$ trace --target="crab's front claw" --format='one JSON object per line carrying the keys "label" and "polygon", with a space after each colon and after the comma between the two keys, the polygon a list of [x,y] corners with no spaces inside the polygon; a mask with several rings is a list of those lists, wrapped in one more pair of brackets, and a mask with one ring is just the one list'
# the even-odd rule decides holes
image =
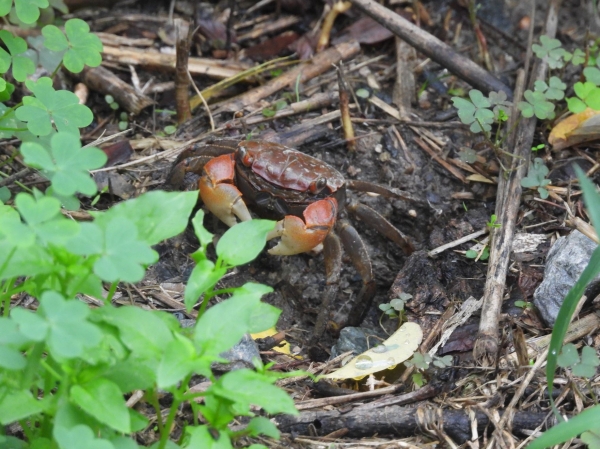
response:
{"label": "crab's front claw", "polygon": [[329,232],[335,225],[338,207],[337,202],[334,198],[328,198],[316,202],[308,206],[303,213],[304,217],[304,221],[298,217],[289,215],[285,216],[283,220],[278,221],[274,229],[267,236],[267,241],[277,237],[281,237],[280,242],[267,252],[274,255],[293,255],[309,251],[324,241]]}
{"label": "crab's front claw", "polygon": [[227,225],[231,227],[237,223],[236,217],[243,221],[251,220],[251,215],[242,199],[242,193],[232,184],[234,176],[234,161],[232,155],[224,155],[213,159],[204,166],[204,172],[198,183],[201,198],[207,208],[211,212]]}

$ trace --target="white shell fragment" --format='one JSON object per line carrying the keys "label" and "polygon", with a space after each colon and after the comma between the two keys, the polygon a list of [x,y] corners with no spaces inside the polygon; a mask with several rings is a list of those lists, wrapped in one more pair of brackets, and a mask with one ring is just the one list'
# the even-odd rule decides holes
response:
{"label": "white shell fragment", "polygon": [[322,377],[332,379],[339,379],[360,378],[386,369],[390,369],[410,358],[414,353],[420,344],[423,338],[423,333],[419,325],[411,322],[408,322],[403,325],[385,341],[379,345],[359,355],[351,360],[345,365],[339,369]]}

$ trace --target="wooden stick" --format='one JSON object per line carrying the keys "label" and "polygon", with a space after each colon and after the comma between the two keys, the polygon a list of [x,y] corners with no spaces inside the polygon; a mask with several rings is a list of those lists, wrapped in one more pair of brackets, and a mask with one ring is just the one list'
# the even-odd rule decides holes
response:
{"label": "wooden stick", "polygon": [[137,115],[142,109],[153,104],[153,100],[145,95],[139,93],[129,84],[122,80],[106,68],[100,66],[94,68],[86,67],[81,73],[72,75],[90,88],[105,95],[111,95],[119,105],[129,112]]}
{"label": "wooden stick", "polygon": [[189,87],[188,64],[190,45],[190,35],[188,22],[178,18],[174,20],[174,26],[176,38],[176,61],[175,84],[175,96],[177,116],[177,121],[179,125],[191,118],[191,110],[189,98]]}
{"label": "wooden stick", "polygon": [[220,104],[217,110],[213,114],[229,112],[236,112],[241,110],[245,107],[255,103],[268,96],[285,88],[293,85],[297,82],[304,83],[313,78],[331,69],[333,64],[336,64],[345,59],[351,58],[360,52],[360,46],[357,41],[353,40],[330,48],[315,56],[311,61],[300,64],[290,69],[286,72],[263,85],[238,96],[233,99]]}
{"label": "wooden stick", "polygon": [[[499,344],[499,332],[498,327],[500,313],[509,261],[510,252],[521,198],[521,180],[527,171],[529,156],[536,124],[536,117],[522,119],[517,127],[513,146],[510,138],[507,148],[514,148],[509,170],[499,176],[498,196],[496,202],[496,214],[501,227],[493,230],[487,276],[484,292],[484,303],[482,308],[479,335],[474,347],[474,357],[482,366],[495,366],[497,359]],[[557,15],[561,0],[553,0],[549,5],[544,34],[554,38],[557,28]],[[536,80],[545,80],[548,66],[546,61],[539,61],[533,71],[530,83],[531,87]],[[516,91],[515,102],[520,98],[520,93]],[[521,90],[517,84],[517,91]],[[525,78],[522,73],[521,79]]]}
{"label": "wooden stick", "polygon": [[460,78],[486,93],[492,91],[504,91],[508,97],[512,99],[512,90],[498,79],[469,59],[454,51],[451,47],[392,11],[373,0],[350,0],[354,5],[368,15],[431,59],[443,66]]}
{"label": "wooden stick", "polygon": [[[103,52],[103,60],[123,64],[139,65],[151,69],[175,71],[176,59],[175,55],[164,54],[147,50],[143,51],[132,49],[126,49],[115,47],[105,46]],[[204,58],[189,58],[189,71],[194,75],[204,75],[211,78],[220,79],[228,78],[235,75],[248,67],[239,63],[227,62]]]}

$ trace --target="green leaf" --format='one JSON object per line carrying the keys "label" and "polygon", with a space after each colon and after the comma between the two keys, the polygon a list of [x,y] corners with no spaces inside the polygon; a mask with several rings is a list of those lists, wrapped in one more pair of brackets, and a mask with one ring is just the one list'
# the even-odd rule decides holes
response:
{"label": "green leaf", "polygon": [[526,101],[519,102],[517,106],[521,111],[523,116],[527,118],[531,117],[534,115],[539,119],[550,119],[554,117],[554,113],[555,105],[547,100],[544,92],[528,90],[524,92],[524,97]]}
{"label": "green leaf", "polygon": [[569,111],[573,113],[578,113],[583,112],[586,108],[586,106],[584,102],[578,98],[574,97],[566,99]]}
{"label": "green leaf", "polygon": [[60,29],[52,25],[48,25],[41,31],[46,39],[44,44],[48,49],[59,52],[66,51],[64,55],[63,62],[66,68],[72,72],[77,73],[81,72],[86,64],[91,67],[96,67],[100,65],[101,61],[101,53],[103,49],[100,39],[95,35],[91,33],[88,24],[80,19],[71,19],[66,22],[65,27],[66,37]]}
{"label": "green leaf", "polygon": [[[94,273],[104,280],[111,282],[123,281],[128,282],[138,282],[143,278],[145,271],[144,266],[155,262],[158,258],[157,253],[146,243],[138,239],[135,224],[127,218],[117,216],[103,226],[101,226],[103,241],[101,256],[94,265]],[[96,231],[93,231],[94,235],[98,235]]]}
{"label": "green leaf", "polygon": [[221,398],[225,398],[233,402],[236,414],[245,415],[249,415],[251,405],[255,405],[261,407],[269,414],[284,413],[294,415],[299,415],[290,396],[283,390],[271,384],[271,379],[264,375],[248,369],[241,369],[226,373],[218,380],[210,390],[212,394]]}
{"label": "green leaf", "polygon": [[97,191],[97,185],[90,176],[88,171],[102,167],[106,162],[107,158],[105,153],[99,149],[94,147],[81,148],[81,144],[78,136],[65,132],[59,132],[52,136],[50,150],[41,145],[34,143],[23,143],[20,150],[24,157],[24,162],[35,168],[41,169],[44,175],[51,180],[53,189],[58,195],[69,196],[79,192],[88,196],[94,195]]}
{"label": "green leaf", "polygon": [[175,192],[153,191],[142,195],[134,199],[119,203],[108,211],[97,216],[96,223],[103,226],[115,217],[122,217],[127,218],[136,225],[138,238],[149,245],[155,245],[166,239],[174,236],[184,231],[188,223],[189,217],[198,199],[198,192]]}
{"label": "green leaf", "polygon": [[30,24],[35,23],[38,19],[40,15],[40,9],[47,8],[49,5],[48,0],[15,0],[15,7],[16,13],[19,19],[26,24]]}
{"label": "green leaf", "polygon": [[199,261],[192,271],[185,289],[184,302],[187,310],[191,310],[192,308],[203,294],[210,288],[214,286],[227,272],[226,268],[215,270],[215,266],[212,261],[205,259]]}
{"label": "green leaf", "polygon": [[186,338],[176,334],[174,339],[168,344],[157,370],[157,381],[158,387],[164,389],[174,386],[186,376],[193,372],[194,364],[197,358],[196,351],[192,343]]}
{"label": "green leaf", "polygon": [[239,223],[229,229],[219,240],[216,247],[217,255],[225,261],[229,266],[236,266],[245,264],[256,258],[263,249],[266,244],[266,237],[269,232],[274,229],[276,222],[271,220],[262,220],[258,219]]}
{"label": "green leaf", "polygon": [[66,68],[74,73],[78,73],[83,70],[84,66],[95,67],[99,66],[102,61],[101,53],[103,49],[102,43],[98,37],[90,32],[90,29],[86,22],[80,19],[70,19],[65,24],[65,30],[69,41],[70,49],[66,52],[63,62]]}
{"label": "green leaf", "polygon": [[562,367],[566,368],[575,365],[579,360],[579,356],[576,347],[572,344],[568,344],[563,347],[561,354],[557,357],[557,364]]}
{"label": "green leaf", "polygon": [[80,407],[86,412],[99,421],[120,432],[128,433],[131,432],[130,416],[122,394],[118,386],[109,380],[99,378],[83,384],[72,385],[69,397],[72,403]]}
{"label": "green leaf", "polygon": [[[7,30],[0,30],[0,37],[8,49],[12,63],[13,69],[13,75],[16,80],[22,82],[26,80],[27,76],[33,74],[35,71],[35,64],[26,54],[27,48],[27,44],[24,39],[15,36]],[[8,68],[7,66],[5,70],[1,70],[7,61],[5,55],[1,56],[2,62],[0,71],[6,72]]]}
{"label": "green leaf", "polygon": [[589,449],[600,449],[600,433],[597,431],[589,431],[581,434],[580,439],[586,444],[587,444]]}
{"label": "green leaf", "polygon": [[14,308],[11,312],[11,318],[19,326],[19,332],[30,340],[40,342],[45,339],[50,329],[50,326],[40,314],[33,313],[32,311],[22,308]]}
{"label": "green leaf", "polygon": [[[79,233],[79,223],[67,219],[60,214],[60,205],[59,201],[53,198],[43,196],[36,200],[33,196],[25,193],[19,193],[15,199],[15,203],[21,215],[31,230],[44,242],[62,245],[75,235]],[[26,233],[23,237],[27,238]]]}
{"label": "green leaf", "polygon": [[208,245],[213,241],[214,234],[210,233],[203,225],[204,215],[205,215],[203,210],[199,209],[192,220],[192,224],[194,228],[195,233],[201,245],[201,249],[202,253],[205,253]]}
{"label": "green leaf", "polygon": [[46,321],[49,331],[47,342],[50,352],[56,359],[80,357],[85,349],[95,347],[102,340],[102,333],[97,326],[87,321],[90,311],[85,304],[76,300],[67,301],[59,294],[53,291],[46,291],[41,295],[39,311]]}
{"label": "green leaf", "polygon": [[586,79],[586,81],[590,82],[597,86],[600,86],[600,70],[596,67],[588,67],[584,68],[583,73]]}
{"label": "green leaf", "polygon": [[[244,334],[248,333],[252,327],[253,313],[259,305],[261,296],[273,290],[269,287],[256,284],[247,284],[240,289],[237,289],[230,298],[208,309],[197,322],[194,331],[194,340],[197,346],[206,357],[216,356],[222,352],[229,349],[239,342]],[[233,327],[231,323],[237,323]]]}
{"label": "green leaf", "polygon": [[259,416],[251,419],[246,428],[249,433],[249,435],[254,437],[262,435],[278,440],[280,437],[280,433],[276,425],[267,418],[265,417]]}
{"label": "green leaf", "polygon": [[45,38],[44,42],[44,46],[49,49],[56,52],[63,52],[69,48],[69,44],[67,39],[63,32],[57,27],[53,25],[47,25],[42,28],[42,34]]}
{"label": "green leaf", "polygon": [[567,422],[562,422],[548,430],[526,447],[526,449],[542,449],[565,442],[572,438],[574,438],[586,431],[593,431],[597,430],[600,419],[600,406],[596,405],[583,411],[578,415],[574,416]]}
{"label": "green leaf", "polygon": [[47,48],[44,44],[45,40],[46,40],[44,36],[31,36],[27,38],[27,40],[30,46],[37,52],[40,65],[49,73],[53,73],[62,62],[65,51],[53,51]]}
{"label": "green leaf", "polygon": [[[152,358],[158,361],[162,356],[166,347],[173,339],[173,335],[165,319],[165,316],[156,312],[147,311],[137,307],[130,307],[110,308],[106,307],[95,311],[95,317],[117,328],[122,341],[137,357],[144,358]],[[169,316],[168,318],[173,320],[174,326],[179,326],[175,319]]]}
{"label": "green leaf", "polygon": [[190,435],[189,439],[184,447],[194,449],[198,448],[207,449],[233,449],[229,436],[226,432],[220,432],[215,436],[212,435],[207,426],[203,425],[202,426],[190,427],[186,427],[186,432]]}
{"label": "green leaf", "polygon": [[[0,188],[0,203],[6,203],[11,197],[11,193],[9,189],[5,186],[1,187]],[[1,230],[1,226],[0,228]]]}
{"label": "green leaf", "polygon": [[0,402],[0,424],[7,425],[17,421],[39,413],[45,410],[45,403],[33,397],[30,391],[26,390],[12,391],[8,391],[4,388],[0,388],[0,397],[3,399]]}
{"label": "green leaf", "polygon": [[26,364],[26,360],[21,351],[16,349],[4,346],[0,346],[0,367],[10,371],[19,371],[25,368]]}
{"label": "green leaf", "polygon": [[27,123],[27,127],[34,135],[43,136],[50,134],[53,130],[52,123],[61,131],[79,135],[79,128],[87,126],[93,121],[92,111],[84,105],[79,104],[79,98],[71,92],[64,90],[57,91],[53,88],[51,78],[43,77],[35,83],[29,80],[25,84],[36,96],[23,96],[23,105],[15,111],[17,118]]}
{"label": "green leaf", "polygon": [[100,438],[96,438],[91,428],[86,425],[80,424],[69,429],[64,427],[58,426],[54,428],[54,435],[60,449],[72,449],[78,447],[89,449],[115,449],[115,447],[110,441]]}
{"label": "green leaf", "polygon": [[[492,106],[492,102],[487,98],[478,90],[472,88],[469,92],[470,101],[456,97],[451,98],[458,111],[459,118],[462,123],[470,125],[471,131],[475,133],[482,132],[489,132],[491,129],[491,125],[494,121],[495,113],[488,108]],[[501,99],[495,95],[494,100]]]}

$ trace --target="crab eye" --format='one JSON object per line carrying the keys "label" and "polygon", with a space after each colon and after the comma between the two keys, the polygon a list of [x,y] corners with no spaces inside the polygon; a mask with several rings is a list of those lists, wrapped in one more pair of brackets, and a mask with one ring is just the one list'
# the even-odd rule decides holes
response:
{"label": "crab eye", "polygon": [[254,162],[254,158],[253,158],[245,147],[242,146],[238,148],[237,153],[238,158],[240,159],[245,166],[250,167],[251,167],[253,162]]}
{"label": "crab eye", "polygon": [[326,186],[327,184],[327,179],[323,177],[319,177],[314,181],[310,183],[309,189],[311,193],[316,194],[320,193]]}

